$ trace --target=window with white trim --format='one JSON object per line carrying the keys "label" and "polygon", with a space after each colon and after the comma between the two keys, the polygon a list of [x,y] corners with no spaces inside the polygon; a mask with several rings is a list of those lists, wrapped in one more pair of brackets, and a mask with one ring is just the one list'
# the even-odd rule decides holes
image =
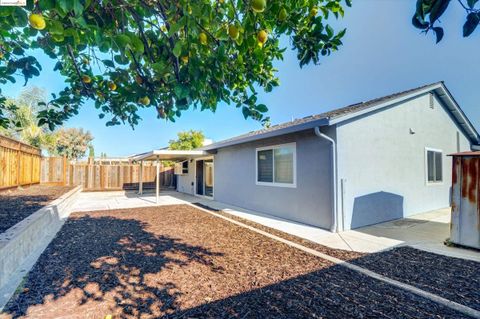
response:
{"label": "window with white trim", "polygon": [[256,156],[256,181],[258,185],[264,185],[295,187],[296,181],[296,147],[295,142],[291,144],[287,144],[261,148],[257,149]]}
{"label": "window with white trim", "polygon": [[443,161],[442,151],[436,150],[426,149],[426,153],[427,183],[438,183],[443,181],[442,166],[442,159]]}
{"label": "window with white trim", "polygon": [[174,173],[177,175],[183,175],[188,174],[189,169],[189,162],[187,161],[186,161],[179,163],[175,163]]}

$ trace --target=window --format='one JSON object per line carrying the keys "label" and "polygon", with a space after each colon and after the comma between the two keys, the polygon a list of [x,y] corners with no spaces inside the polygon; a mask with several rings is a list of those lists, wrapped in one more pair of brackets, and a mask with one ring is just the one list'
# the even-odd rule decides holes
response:
{"label": "window", "polygon": [[188,174],[188,168],[189,167],[188,163],[189,165],[188,161],[184,161],[183,163],[182,161],[182,174]]}
{"label": "window", "polygon": [[438,183],[443,181],[442,170],[442,151],[429,149],[426,149],[426,155],[427,179],[427,183]]}
{"label": "window", "polygon": [[294,142],[293,144],[287,144],[257,149],[256,156],[257,169],[256,176],[256,184],[263,185],[294,187],[296,186],[296,146]]}
{"label": "window", "polygon": [[188,174],[189,161],[185,161],[180,163],[175,163],[175,174],[177,175],[181,175]]}

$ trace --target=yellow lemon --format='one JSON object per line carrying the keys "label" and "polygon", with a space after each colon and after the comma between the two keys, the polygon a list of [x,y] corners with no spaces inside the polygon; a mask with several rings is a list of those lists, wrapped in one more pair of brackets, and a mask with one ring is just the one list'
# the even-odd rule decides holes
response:
{"label": "yellow lemon", "polygon": [[187,62],[188,64],[189,58],[188,56],[187,56],[182,56],[181,58],[182,62],[186,64]]}
{"label": "yellow lemon", "polygon": [[117,86],[115,82],[109,82],[108,84],[108,88],[113,91],[115,91],[117,88]]}
{"label": "yellow lemon", "polygon": [[239,31],[236,25],[230,25],[228,29],[228,33],[230,37],[234,40],[238,39],[239,35]]}
{"label": "yellow lemon", "polygon": [[38,30],[42,30],[45,29],[46,25],[46,23],[44,17],[40,14],[30,14],[29,18],[29,22],[32,27]]}
{"label": "yellow lemon", "polygon": [[150,104],[150,100],[148,96],[145,96],[139,99],[139,103],[143,104],[144,105],[148,105]]}
{"label": "yellow lemon", "polygon": [[318,12],[318,8],[317,7],[313,7],[310,11],[310,15],[311,17],[315,17],[316,16]]}
{"label": "yellow lemon", "polygon": [[252,5],[252,9],[256,12],[259,13],[264,11],[266,7],[266,0],[253,0],[251,4]]}
{"label": "yellow lemon", "polygon": [[91,76],[85,75],[82,76],[82,81],[87,84],[91,83],[92,79],[89,77]]}
{"label": "yellow lemon", "polygon": [[258,42],[262,45],[267,41],[268,37],[268,35],[266,31],[264,30],[262,30],[258,32],[257,37]]}
{"label": "yellow lemon", "polygon": [[203,32],[202,31],[199,35],[199,40],[202,45],[206,45],[207,43],[207,35]]}

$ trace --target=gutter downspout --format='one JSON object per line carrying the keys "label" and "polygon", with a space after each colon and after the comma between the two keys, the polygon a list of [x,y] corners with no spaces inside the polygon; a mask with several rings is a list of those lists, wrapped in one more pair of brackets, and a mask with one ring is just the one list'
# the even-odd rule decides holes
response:
{"label": "gutter downspout", "polygon": [[332,180],[333,192],[332,200],[333,204],[332,215],[332,225],[329,230],[333,232],[338,232],[337,211],[338,213],[337,192],[337,167],[336,146],[336,142],[331,138],[320,131],[320,127],[314,127],[315,135],[331,143],[332,155],[332,162],[333,176]]}

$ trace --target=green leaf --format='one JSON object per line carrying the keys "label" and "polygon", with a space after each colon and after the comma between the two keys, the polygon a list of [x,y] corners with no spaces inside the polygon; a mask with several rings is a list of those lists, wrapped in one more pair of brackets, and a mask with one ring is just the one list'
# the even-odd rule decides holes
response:
{"label": "green leaf", "polygon": [[130,35],[130,39],[133,50],[139,53],[144,53],[144,49],[145,50],[143,42],[138,37],[134,35]]}
{"label": "green leaf", "polygon": [[41,10],[49,10],[55,7],[55,0],[41,0],[43,1],[38,1],[38,5]]}
{"label": "green leaf", "polygon": [[49,24],[49,32],[52,34],[60,35],[64,33],[64,31],[63,24],[60,22],[56,20],[52,20]]}
{"label": "green leaf", "polygon": [[244,106],[243,108],[242,106],[242,112],[245,119],[247,119],[251,114],[251,113],[250,109]]}
{"label": "green leaf", "polygon": [[130,37],[124,34],[122,34],[114,36],[114,42],[116,45],[118,50],[123,51],[124,51],[128,44],[129,45],[131,42]]}
{"label": "green leaf", "polygon": [[467,3],[470,9],[472,9],[476,6],[474,5],[479,1],[477,0],[467,0]]}
{"label": "green leaf", "polygon": [[444,32],[443,28],[439,27],[436,27],[432,28],[436,36],[436,42],[437,44],[442,40],[444,36]]}
{"label": "green leaf", "polygon": [[129,61],[127,57],[123,55],[118,55],[114,56],[115,63],[116,62],[121,65],[125,65],[129,63]]}
{"label": "green leaf", "polygon": [[27,25],[28,21],[28,17],[25,11],[22,9],[18,7],[16,7],[13,13],[13,18],[17,27],[22,27]]}
{"label": "green leaf", "polygon": [[174,56],[178,58],[181,54],[182,48],[182,43],[181,41],[177,41],[177,43],[176,43],[174,48],[173,51]]}
{"label": "green leaf", "polygon": [[466,37],[470,36],[475,30],[477,27],[480,21],[480,18],[478,13],[475,13],[473,12],[468,14],[467,19],[463,27],[463,36]]}
{"label": "green leaf", "polygon": [[110,60],[102,60],[103,64],[108,67],[114,68],[115,67],[114,63]]}
{"label": "green leaf", "polygon": [[423,30],[428,28],[429,27],[429,23],[423,21],[420,16],[419,16],[416,12],[412,18],[412,25],[417,28],[419,29],[423,29]]}
{"label": "green leaf", "polygon": [[69,0],[73,2],[73,10],[76,16],[78,16],[82,14],[84,8],[80,0]]}
{"label": "green leaf", "polygon": [[447,8],[451,0],[437,0],[432,8],[429,18],[430,20],[430,24],[432,24],[433,25],[436,20],[441,16],[442,16],[445,11]]}
{"label": "green leaf", "polygon": [[264,104],[260,104],[256,106],[256,110],[259,112],[264,113],[266,113],[268,110],[267,106]]}
{"label": "green leaf", "polygon": [[177,22],[170,25],[170,30],[169,28],[168,34],[170,37],[176,33],[183,27],[185,26],[185,19],[183,16],[182,18],[177,21]]}

